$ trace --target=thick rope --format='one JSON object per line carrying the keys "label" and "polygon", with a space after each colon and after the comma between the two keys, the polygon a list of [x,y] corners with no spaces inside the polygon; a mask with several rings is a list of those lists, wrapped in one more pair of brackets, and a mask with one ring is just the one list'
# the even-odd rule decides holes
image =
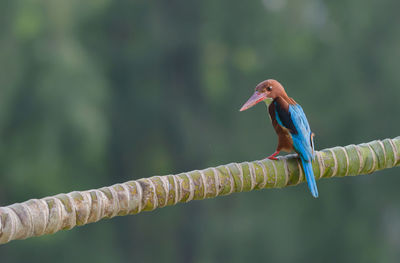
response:
{"label": "thick rope", "polygon": [[[102,219],[138,213],[193,200],[198,200],[245,191],[267,188],[279,188],[299,184],[305,180],[299,160],[294,154],[282,157],[277,161],[266,160],[240,163],[233,163],[203,170],[173,175],[150,177],[98,189],[58,195],[41,199],[32,199],[23,203],[19,203],[4,207],[0,207],[0,245],[12,240],[44,235],[86,224],[96,222]],[[372,142],[367,144],[351,145],[344,147],[337,147],[317,152],[313,167],[316,179],[344,176],[366,174],[379,170],[400,165],[400,137]]]}

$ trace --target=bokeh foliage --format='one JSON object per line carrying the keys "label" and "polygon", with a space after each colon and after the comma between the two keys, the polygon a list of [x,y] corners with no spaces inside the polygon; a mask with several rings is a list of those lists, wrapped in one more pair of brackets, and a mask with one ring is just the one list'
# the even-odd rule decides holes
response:
{"label": "bokeh foliage", "polygon": [[[198,169],[230,162],[264,158],[275,149],[276,139],[263,105],[244,113],[237,112],[259,81],[272,77],[281,81],[290,95],[304,107],[314,132],[318,149],[399,136],[400,66],[400,2],[393,0],[371,1],[269,0],[247,1],[208,0],[200,1],[80,1],[72,0],[0,1],[0,2],[0,206],[62,192],[87,189],[138,178]],[[311,260],[329,262],[392,262],[400,260],[400,216],[397,168],[370,176],[318,182],[321,197],[316,201],[311,198],[305,186],[248,193],[172,207],[142,215],[119,218],[51,236],[15,242],[0,247],[0,259],[5,262],[81,262],[85,260],[104,262],[216,262],[234,262],[270,260],[274,262],[307,262]]]}

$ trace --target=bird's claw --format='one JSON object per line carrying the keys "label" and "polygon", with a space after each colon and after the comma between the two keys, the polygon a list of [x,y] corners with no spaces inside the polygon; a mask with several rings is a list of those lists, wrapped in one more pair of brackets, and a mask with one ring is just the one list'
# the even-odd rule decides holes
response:
{"label": "bird's claw", "polygon": [[275,152],[271,155],[264,159],[265,161],[266,159],[273,160],[278,160],[278,158],[274,157],[279,154],[280,151],[277,151]]}

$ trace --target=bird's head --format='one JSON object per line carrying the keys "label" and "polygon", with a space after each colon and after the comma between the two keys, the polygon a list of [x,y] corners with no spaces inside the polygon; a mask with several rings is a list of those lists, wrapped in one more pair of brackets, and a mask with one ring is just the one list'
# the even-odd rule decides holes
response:
{"label": "bird's head", "polygon": [[286,95],[286,93],[282,85],[277,81],[272,79],[268,79],[260,83],[256,86],[254,94],[250,97],[248,101],[244,104],[240,110],[241,111],[247,110],[258,103],[262,101],[274,99],[280,96]]}

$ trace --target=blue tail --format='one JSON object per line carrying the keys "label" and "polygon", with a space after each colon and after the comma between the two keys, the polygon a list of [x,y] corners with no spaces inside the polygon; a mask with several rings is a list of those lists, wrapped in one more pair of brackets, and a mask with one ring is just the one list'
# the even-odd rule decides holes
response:
{"label": "blue tail", "polygon": [[303,165],[303,169],[308,185],[309,188],[313,197],[317,198],[318,196],[318,191],[312,167],[312,164],[313,163],[305,161],[302,157],[301,160]]}

